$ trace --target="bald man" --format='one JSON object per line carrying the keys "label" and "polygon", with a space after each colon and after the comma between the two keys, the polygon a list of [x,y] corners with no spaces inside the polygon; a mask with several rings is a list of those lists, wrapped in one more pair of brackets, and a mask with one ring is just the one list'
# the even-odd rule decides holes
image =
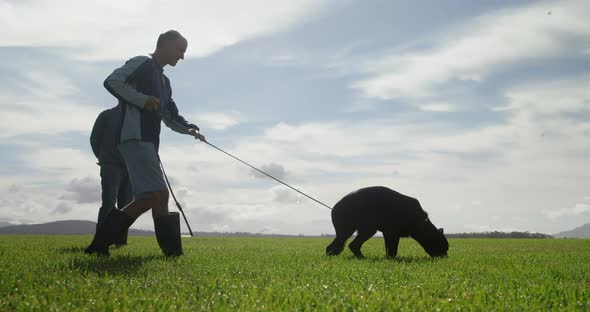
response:
{"label": "bald man", "polygon": [[191,136],[205,142],[205,137],[199,133],[199,129],[196,125],[189,123],[180,115],[173,98],[169,79],[164,75],[163,70],[166,65],[175,66],[184,56],[189,42],[177,31],[171,30],[161,34],[158,38],[155,52],[150,56],[137,56],[132,58],[106,78],[104,85],[107,90],[120,101],[123,111],[123,116],[119,131],[120,142],[118,148],[126,166],[135,200],[121,210],[111,210],[96,232],[93,240],[84,253],[109,256],[109,246],[115,242],[122,232],[127,230],[140,215],[151,209],[158,243],[165,256],[179,256],[183,254],[180,233],[180,223],[179,214],[168,212],[168,201],[169,195],[160,166],[158,152],[160,141],[161,120],[173,131]]}

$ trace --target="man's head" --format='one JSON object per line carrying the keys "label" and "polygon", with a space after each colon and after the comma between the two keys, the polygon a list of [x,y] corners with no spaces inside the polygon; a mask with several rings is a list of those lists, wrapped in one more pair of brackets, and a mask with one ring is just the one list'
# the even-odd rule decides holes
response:
{"label": "man's head", "polygon": [[157,60],[163,68],[166,64],[167,65],[175,66],[180,59],[184,59],[184,53],[186,52],[188,44],[187,40],[176,30],[170,30],[166,32],[159,35],[157,42],[156,50],[154,54]]}

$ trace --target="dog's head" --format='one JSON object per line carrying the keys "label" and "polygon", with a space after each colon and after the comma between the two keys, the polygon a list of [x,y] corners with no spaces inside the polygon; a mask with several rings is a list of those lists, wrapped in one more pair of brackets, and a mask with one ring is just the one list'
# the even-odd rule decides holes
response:
{"label": "dog's head", "polygon": [[441,228],[436,228],[431,222],[428,217],[424,222],[412,236],[424,249],[431,257],[442,257],[447,256],[447,252],[449,248],[449,244],[444,234],[444,230]]}

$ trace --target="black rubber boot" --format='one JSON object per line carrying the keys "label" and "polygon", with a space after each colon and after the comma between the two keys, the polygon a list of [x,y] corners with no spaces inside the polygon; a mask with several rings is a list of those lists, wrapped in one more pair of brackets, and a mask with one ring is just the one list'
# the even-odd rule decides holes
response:
{"label": "black rubber boot", "polygon": [[111,244],[115,243],[128,228],[132,225],[135,220],[130,217],[123,211],[116,209],[112,209],[108,214],[102,223],[98,225],[95,235],[92,242],[84,251],[87,254],[95,254],[103,256],[110,256],[108,248]]}
{"label": "black rubber boot", "polygon": [[120,248],[127,245],[128,231],[129,230],[124,230],[126,231],[123,231],[115,242],[116,243],[114,243],[117,248]]}
{"label": "black rubber boot", "polygon": [[167,256],[179,256],[183,255],[182,245],[181,241],[180,224],[179,213],[175,212],[171,212],[168,216],[157,217],[154,221],[156,236],[159,245],[163,252]]}

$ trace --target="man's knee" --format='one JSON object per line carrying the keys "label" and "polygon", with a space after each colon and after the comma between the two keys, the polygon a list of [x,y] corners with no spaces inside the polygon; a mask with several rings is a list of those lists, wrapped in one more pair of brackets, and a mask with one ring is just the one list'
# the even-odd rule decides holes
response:
{"label": "man's knee", "polygon": [[156,200],[162,204],[168,205],[169,193],[167,189],[165,190],[164,190],[153,192],[153,195]]}
{"label": "man's knee", "polygon": [[160,217],[158,216],[168,215],[168,206],[169,194],[167,190],[161,190],[163,191],[154,192],[153,195],[156,203],[152,209],[152,213],[154,217]]}
{"label": "man's knee", "polygon": [[157,201],[163,200],[167,200],[169,195],[169,194],[168,190],[163,190],[159,191],[153,191],[141,193],[134,196],[135,200],[145,200],[150,201],[159,200]]}

